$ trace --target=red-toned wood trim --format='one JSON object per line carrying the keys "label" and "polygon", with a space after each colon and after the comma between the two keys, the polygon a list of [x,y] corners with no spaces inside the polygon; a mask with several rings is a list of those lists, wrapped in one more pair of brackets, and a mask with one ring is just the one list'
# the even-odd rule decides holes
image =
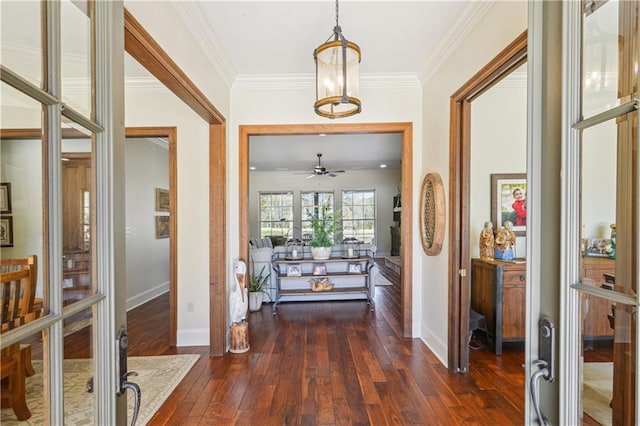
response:
{"label": "red-toned wood trim", "polygon": [[124,13],[125,29],[125,51],[133,57],[155,77],[199,115],[209,124],[220,124],[225,121],[224,117],[151,36],[125,7]]}
{"label": "red-toned wood trim", "polygon": [[[469,193],[471,132],[471,102],[525,62],[527,58],[527,31],[519,36],[452,95],[450,99],[450,117],[449,216],[449,287],[448,306],[449,310],[448,327],[448,365],[450,370],[456,372],[468,371],[469,363],[468,339],[469,335],[470,277],[469,205],[470,197]],[[467,274],[459,274],[462,269]]]}
{"label": "red-toned wood trim", "polygon": [[[402,133],[402,183],[401,188],[402,210],[401,217],[402,223],[411,224],[413,205],[412,181],[413,171],[412,164],[413,155],[412,146],[413,142],[412,123],[349,123],[345,124],[303,124],[247,125],[239,127],[239,177],[240,229],[239,236],[240,250],[239,255],[245,262],[248,258],[248,215],[249,193],[249,137],[253,135],[309,134],[392,133]],[[412,245],[407,243],[401,245],[402,270],[401,277],[402,327],[405,337],[412,337]],[[401,240],[407,242],[412,241],[412,226],[405,226],[401,228]]]}
{"label": "red-toned wood trim", "polygon": [[209,216],[210,248],[210,269],[209,273],[210,279],[209,289],[210,305],[210,355],[215,356],[222,356],[226,351],[226,315],[227,301],[225,284],[227,272],[226,249],[226,222],[224,213],[226,209],[226,147],[225,142],[226,132],[224,124],[210,125],[209,166],[209,196],[210,212]]}

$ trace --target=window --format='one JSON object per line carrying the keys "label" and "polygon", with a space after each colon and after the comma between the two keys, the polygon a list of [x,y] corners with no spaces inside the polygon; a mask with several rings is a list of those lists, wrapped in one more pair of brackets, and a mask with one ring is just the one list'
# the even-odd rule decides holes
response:
{"label": "window", "polygon": [[260,237],[273,236],[285,236],[289,235],[293,227],[293,192],[260,192]]}
{"label": "window", "polygon": [[311,223],[309,219],[314,216],[323,217],[323,209],[320,207],[326,207],[324,213],[329,214],[333,214],[334,210],[334,192],[301,192],[301,218],[302,240],[306,242],[311,239],[313,233]]}
{"label": "window", "polygon": [[375,214],[375,191],[343,191],[342,196],[342,230],[343,238],[348,238],[353,237],[365,243],[373,243],[376,237],[375,232],[376,223]]}

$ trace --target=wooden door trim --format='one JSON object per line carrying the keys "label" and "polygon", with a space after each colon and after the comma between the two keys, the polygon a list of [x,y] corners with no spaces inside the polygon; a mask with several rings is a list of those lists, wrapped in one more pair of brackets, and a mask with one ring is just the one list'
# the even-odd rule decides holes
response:
{"label": "wooden door trim", "polygon": [[[402,202],[401,223],[412,224],[413,198],[412,190],[413,172],[412,164],[413,160],[413,128],[412,123],[402,123],[324,124],[303,124],[243,125],[239,126],[239,212],[240,216],[239,241],[239,258],[247,261],[249,256],[248,242],[249,238],[248,212],[249,206],[249,137],[259,135],[299,135],[324,133],[329,134],[372,133],[402,133],[402,173],[401,196]],[[405,337],[412,337],[412,245],[408,243],[412,241],[412,226],[402,226],[401,231],[401,238],[405,243],[401,245],[401,260],[402,264],[401,275],[402,328]]]}
{"label": "wooden door trim", "polygon": [[[468,372],[469,356],[468,341],[469,333],[470,281],[470,216],[468,207],[470,199],[469,193],[471,146],[471,102],[487,90],[492,87],[527,60],[527,31],[521,34],[486,65],[456,91],[450,98],[450,159],[449,208],[450,212],[449,233],[451,242],[449,246],[448,333],[448,365],[450,370],[456,372]],[[460,274],[460,270],[466,270],[467,274]]]}
{"label": "wooden door trim", "polygon": [[[226,142],[225,118],[133,16],[125,8],[124,13],[125,50],[180,99],[209,124],[209,203],[209,246],[210,250],[209,267],[209,298],[210,355],[221,356],[226,352],[226,252],[225,223],[226,177],[224,173],[226,166],[225,148]],[[174,152],[174,160],[178,154]]]}

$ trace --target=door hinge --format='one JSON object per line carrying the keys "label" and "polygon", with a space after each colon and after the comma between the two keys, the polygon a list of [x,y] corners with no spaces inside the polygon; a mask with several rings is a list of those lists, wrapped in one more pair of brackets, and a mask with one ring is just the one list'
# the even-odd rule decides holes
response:
{"label": "door hinge", "polygon": [[464,277],[466,277],[467,271],[465,268],[461,268],[460,270],[459,268],[459,276]]}

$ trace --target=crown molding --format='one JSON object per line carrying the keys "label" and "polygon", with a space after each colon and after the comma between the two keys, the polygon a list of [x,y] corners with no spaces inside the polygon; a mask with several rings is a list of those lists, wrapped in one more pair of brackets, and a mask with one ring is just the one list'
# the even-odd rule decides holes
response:
{"label": "crown molding", "polygon": [[418,77],[423,85],[430,79],[451,55],[471,31],[494,4],[496,0],[488,0],[484,1],[474,1],[469,4],[439,43],[432,54],[428,58],[418,72]]}
{"label": "crown molding", "polygon": [[[232,86],[232,91],[247,91],[265,89],[271,90],[312,89],[315,87],[315,76],[312,74],[295,74],[273,75],[248,74],[237,77]],[[415,74],[411,73],[395,73],[391,74],[365,74],[360,76],[360,89],[397,88],[402,87],[421,88],[420,82]]]}
{"label": "crown molding", "polygon": [[236,78],[237,74],[223,48],[219,42],[210,24],[205,18],[205,14],[201,5],[197,2],[173,2],[173,5],[181,19],[182,19],[200,47],[203,49],[205,56],[213,66],[223,79],[227,87],[231,87]]}

